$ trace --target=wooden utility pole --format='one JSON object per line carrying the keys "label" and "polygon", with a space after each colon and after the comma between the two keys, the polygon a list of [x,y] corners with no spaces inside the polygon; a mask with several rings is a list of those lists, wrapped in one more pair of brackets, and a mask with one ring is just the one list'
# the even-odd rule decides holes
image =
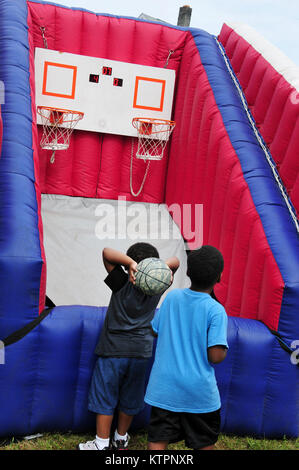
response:
{"label": "wooden utility pole", "polygon": [[192,8],[188,5],[184,5],[186,6],[180,7],[177,25],[179,26],[183,26],[187,27],[190,26],[191,16],[192,12]]}

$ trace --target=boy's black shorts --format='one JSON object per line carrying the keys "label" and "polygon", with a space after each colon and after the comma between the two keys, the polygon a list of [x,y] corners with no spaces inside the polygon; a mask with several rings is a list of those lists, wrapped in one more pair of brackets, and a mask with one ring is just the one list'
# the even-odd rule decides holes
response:
{"label": "boy's black shorts", "polygon": [[149,427],[148,432],[148,442],[155,442],[166,441],[172,443],[184,440],[187,447],[198,450],[204,447],[212,445],[217,442],[220,431],[220,409],[209,413],[196,413],[174,412],[156,407],[152,407]]}

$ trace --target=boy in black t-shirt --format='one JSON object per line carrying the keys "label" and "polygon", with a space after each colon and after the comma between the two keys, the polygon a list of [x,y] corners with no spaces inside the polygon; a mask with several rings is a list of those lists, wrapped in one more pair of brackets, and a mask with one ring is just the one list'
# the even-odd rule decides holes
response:
{"label": "boy in black t-shirt", "polygon": [[[117,428],[112,439],[111,445],[115,448],[120,450],[128,448],[129,437],[127,433],[132,421],[133,417],[141,411],[144,405],[144,388],[149,359],[152,355],[153,338],[150,323],[153,317],[161,295],[150,296],[146,295],[134,286],[137,264],[144,259],[151,257],[159,258],[159,254],[155,247],[147,243],[136,243],[129,248],[126,254],[110,248],[104,248],[103,253],[103,262],[108,273],[105,282],[112,291],[111,297],[102,331],[95,352],[99,356],[94,371],[89,396],[88,409],[97,414],[96,424],[97,434],[95,439],[86,443],[79,444],[79,450],[108,450],[110,446],[110,432],[115,408],[119,409]],[[179,268],[179,261],[175,256],[165,261],[173,273]],[[127,269],[127,273],[123,270],[122,265]]]}

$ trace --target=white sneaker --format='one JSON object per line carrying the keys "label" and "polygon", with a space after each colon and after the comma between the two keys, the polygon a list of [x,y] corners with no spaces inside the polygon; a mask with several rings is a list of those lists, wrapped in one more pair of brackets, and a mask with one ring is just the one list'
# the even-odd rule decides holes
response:
{"label": "white sneaker", "polygon": [[97,444],[96,439],[95,440],[86,442],[87,443],[80,443],[78,447],[79,447],[79,450],[99,450],[97,451],[104,450],[110,450],[110,446],[105,447],[102,449],[99,448]]}
{"label": "white sneaker", "polygon": [[114,435],[113,439],[112,437],[112,443],[111,441],[112,447],[113,447],[117,450],[126,450],[128,449],[128,445],[130,438],[130,437],[127,433],[126,439],[122,440],[116,440]]}

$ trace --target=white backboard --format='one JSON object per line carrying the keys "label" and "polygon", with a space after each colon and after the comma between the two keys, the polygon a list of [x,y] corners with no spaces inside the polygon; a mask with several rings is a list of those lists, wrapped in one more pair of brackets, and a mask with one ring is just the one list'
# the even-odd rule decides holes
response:
{"label": "white backboard", "polygon": [[[35,53],[35,71],[36,105],[80,111],[84,113],[83,119],[77,123],[76,129],[131,136],[137,136],[137,131],[131,124],[134,117],[145,117],[171,120],[171,116],[175,77],[175,71],[167,69],[85,56],[46,49],[36,48]],[[37,114],[37,123],[41,124],[40,118]]]}

